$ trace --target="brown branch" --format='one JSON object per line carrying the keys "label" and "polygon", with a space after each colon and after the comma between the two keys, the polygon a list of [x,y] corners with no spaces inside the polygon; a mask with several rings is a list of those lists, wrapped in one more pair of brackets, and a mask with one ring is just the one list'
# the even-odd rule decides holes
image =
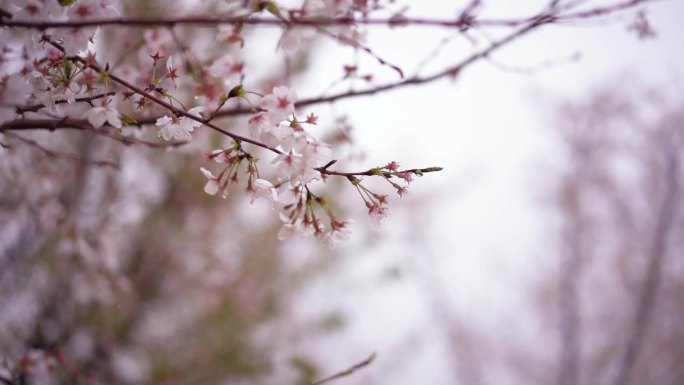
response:
{"label": "brown branch", "polygon": [[322,174],[348,177],[363,176],[382,176],[386,178],[390,178],[399,174],[409,174],[420,175],[427,173],[442,171],[442,167],[415,168],[413,169],[400,170],[392,172],[383,170],[379,168],[373,168],[368,170],[357,172],[344,172],[328,170],[327,168],[334,162],[329,162],[328,165],[314,169],[322,173]]}
{"label": "brown branch", "polygon": [[[22,114],[26,112],[36,112],[41,109],[47,107],[43,104],[35,104],[37,105],[21,106],[16,106],[16,114]],[[87,97],[76,98],[74,102],[87,102],[116,94],[115,90],[109,92],[95,95]],[[59,104],[69,103],[69,100],[59,100],[54,103]]]}
{"label": "brown branch", "polygon": [[118,134],[105,128],[95,128],[84,120],[67,118],[57,120],[53,119],[24,119],[7,122],[0,127],[0,132],[14,131],[43,130],[54,131],[58,129],[73,129],[85,131],[91,131],[92,133],[118,141],[126,145],[138,144],[153,148],[175,148],[187,144],[187,142],[175,142],[161,143],[148,141],[128,136]]}
{"label": "brown branch", "polygon": [[59,119],[20,119],[4,122],[0,127],[0,132],[15,131],[38,129],[42,129],[52,131],[63,128],[73,128],[85,130],[95,129],[85,120],[67,117]]}
{"label": "brown branch", "polygon": [[[436,81],[451,76],[456,76],[468,66],[474,63],[478,60],[486,57],[499,48],[523,36],[533,30],[545,24],[549,23],[553,20],[542,16],[540,18],[504,37],[499,40],[493,42],[486,48],[473,54],[457,64],[428,76],[421,77],[415,76],[399,81],[359,91],[351,91],[343,92],[324,97],[319,97],[304,99],[295,103],[296,108],[325,103],[329,103],[345,99],[374,95],[380,93],[412,85],[420,85]],[[214,117],[227,117],[244,115],[253,112],[253,109],[244,107],[219,111]],[[139,119],[140,124],[147,124],[155,122],[156,118]]]}
{"label": "brown branch", "polygon": [[321,385],[341,378],[346,377],[351,375],[358,370],[363,368],[369,365],[373,362],[376,357],[376,353],[372,353],[369,357],[362,361],[345,370],[323,379],[317,381],[312,383],[311,385]]}
{"label": "brown branch", "polygon": [[[214,17],[196,16],[172,18],[113,18],[70,21],[36,21],[0,19],[0,26],[45,30],[49,28],[69,28],[111,26],[134,27],[172,27],[176,25],[191,25],[210,26],[224,24],[247,25],[286,26],[313,26],[358,25],[400,27],[413,27],[424,26],[429,27],[462,28],[472,26],[513,27],[524,25],[535,20],[538,16],[518,19],[483,19],[479,20],[466,17],[459,17],[452,19],[438,19],[395,17],[374,19],[370,18],[338,17],[334,18],[318,17],[296,17],[291,15],[288,19],[240,16],[224,17]],[[558,20],[566,21],[591,18],[622,11],[653,0],[630,0],[615,4],[558,16]]]}
{"label": "brown branch", "polygon": [[558,16],[557,21],[572,21],[589,19],[616,13],[630,9],[645,3],[658,1],[656,0],[630,0],[603,7],[600,7],[588,10],[569,13],[562,16]]}
{"label": "brown branch", "polygon": [[[221,128],[207,120],[203,119],[178,108],[134,85],[120,77],[110,72],[108,75],[109,79],[138,94],[166,108],[177,116],[183,116],[207,126],[239,142],[246,142],[269,150],[277,154],[282,154],[282,151],[255,140],[233,133]],[[79,56],[71,57],[72,61],[78,62],[89,68],[90,68],[100,73],[104,70],[98,65],[92,62],[87,61]],[[61,45],[47,39],[48,43],[63,52],[65,51]]]}
{"label": "brown branch", "polygon": [[[136,27],[148,28],[153,27],[172,27],[178,25],[188,25],[211,26],[224,24],[245,25],[288,26],[307,26],[316,27],[323,26],[370,25],[389,26],[393,27],[400,26],[433,26],[451,28],[464,26],[458,19],[452,20],[441,20],[417,18],[357,19],[350,17],[329,18],[315,17],[300,18],[292,17],[288,19],[270,18],[247,18],[243,16],[220,17],[192,16],[190,17],[166,18],[114,18],[73,21],[48,21],[4,20],[0,21],[0,26],[44,30],[48,28],[73,28],[107,26]],[[495,26],[514,26],[523,24],[526,20],[483,20],[477,23]]]}
{"label": "brown branch", "polygon": [[[473,54],[457,64],[428,76],[414,76],[404,80],[359,91],[348,91],[324,97],[307,98],[295,103],[296,108],[325,103],[329,103],[344,99],[368,96],[411,85],[418,85],[433,82],[449,76],[455,76],[470,65],[481,59],[486,57],[499,48],[523,36],[541,26],[552,22],[556,19],[548,15],[541,15],[534,19],[530,19],[529,24],[496,41],[492,42],[487,48]],[[124,81],[122,84],[127,87],[131,85],[131,89],[173,111],[185,116],[190,115],[175,108],[167,103]],[[211,118],[239,116],[255,112],[252,108],[240,107],[220,111]],[[136,120],[138,125],[154,124],[158,117],[142,117]],[[0,131],[6,130],[10,127],[16,127],[15,122],[7,122],[0,127]],[[640,3],[653,0],[633,0],[628,3]],[[215,126],[211,125],[206,122],[192,118],[215,129]],[[51,123],[54,128],[65,127],[60,124]],[[258,145],[248,138],[244,138],[246,142]],[[226,135],[234,135],[221,130]],[[70,120],[72,125],[78,121]],[[78,124],[83,124],[84,120]]]}

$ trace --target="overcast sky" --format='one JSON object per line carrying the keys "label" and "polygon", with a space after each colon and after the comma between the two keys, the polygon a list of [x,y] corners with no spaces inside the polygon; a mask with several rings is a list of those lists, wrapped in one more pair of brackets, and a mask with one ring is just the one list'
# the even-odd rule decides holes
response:
{"label": "overcast sky", "polygon": [[[505,67],[535,68],[549,61],[557,64],[531,75],[517,74],[482,60],[465,71],[456,81],[445,80],[429,85],[405,88],[371,97],[340,102],[329,110],[348,114],[355,124],[358,143],[368,151],[367,165],[379,165],[393,159],[408,167],[443,166],[445,171],[416,181],[407,200],[436,196],[420,215],[396,207],[382,232],[387,240],[367,253],[348,255],[333,285],[329,277],[301,301],[302,314],[320,312],[322,308],[341,308],[351,317],[345,330],[301,348],[321,352],[316,361],[328,369],[340,368],[373,352],[381,354],[375,367],[349,381],[353,383],[382,378],[393,384],[446,383],[450,378],[444,362],[445,347],[439,343],[439,333],[435,331],[425,283],[441,285],[458,314],[466,314],[468,319],[487,322],[489,314],[511,314],[524,292],[518,280],[533,271],[536,262],[547,255],[549,218],[539,200],[549,178],[541,173],[557,161],[554,128],[549,126],[553,102],[567,97],[582,98],[601,85],[621,81],[663,86],[676,93],[682,88],[684,64],[684,22],[684,1],[657,1],[645,11],[658,37],[642,41],[625,29],[633,13],[595,25],[546,27],[516,42],[493,57],[496,62]],[[368,45],[386,60],[400,65],[408,74],[448,32],[441,29],[421,28],[389,30],[378,28],[368,37]],[[317,80],[300,88],[300,95],[315,94],[339,74],[338,59],[349,51],[325,46],[313,67]],[[526,15],[546,2],[530,1],[485,1],[484,16]],[[436,18],[457,14],[452,1],[412,1],[408,14]],[[426,67],[424,74],[453,62],[473,48],[458,38]],[[360,61],[385,81],[397,80],[394,72],[364,59]],[[389,271],[403,273],[401,283],[372,284]],[[417,240],[401,226],[391,224],[392,218],[399,223],[413,222]],[[357,235],[369,231],[362,219],[355,226]],[[411,336],[417,337],[417,346],[410,346]],[[326,117],[325,107],[315,111]],[[409,247],[396,241],[409,240]]]}

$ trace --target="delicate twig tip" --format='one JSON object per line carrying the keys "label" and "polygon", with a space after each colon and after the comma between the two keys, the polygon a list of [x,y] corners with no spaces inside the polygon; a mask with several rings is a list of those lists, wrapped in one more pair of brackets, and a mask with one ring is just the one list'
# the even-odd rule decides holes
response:
{"label": "delicate twig tip", "polygon": [[375,359],[377,355],[376,353],[372,353],[369,357],[345,370],[326,378],[312,383],[311,385],[320,385],[348,376],[352,374],[358,370],[371,364]]}
{"label": "delicate twig tip", "polygon": [[325,170],[337,162],[337,161],[338,160],[334,159],[330,161],[322,167],[320,168],[323,170]]}
{"label": "delicate twig tip", "polygon": [[429,167],[425,169],[421,170],[424,172],[435,172],[442,171],[443,169],[443,167],[440,167],[437,166],[433,167]]}

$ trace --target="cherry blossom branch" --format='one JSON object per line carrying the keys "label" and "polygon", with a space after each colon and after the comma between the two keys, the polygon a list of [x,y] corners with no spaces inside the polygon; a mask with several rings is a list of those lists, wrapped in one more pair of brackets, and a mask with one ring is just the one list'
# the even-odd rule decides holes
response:
{"label": "cherry blossom branch", "polygon": [[[132,84],[120,77],[112,73],[107,72],[94,62],[90,60],[86,60],[79,56],[70,57],[71,60],[79,63],[99,73],[107,73],[108,78],[122,86],[161,106],[166,108],[177,116],[183,116],[187,118],[203,124],[218,132],[219,132],[237,141],[249,143],[269,150],[277,154],[282,154],[282,152],[276,148],[272,147],[260,142],[228,131],[216,125],[205,119],[203,119],[174,106],[167,102]],[[59,44],[45,38],[47,42],[62,52],[65,52],[63,47]]]}
{"label": "cherry blossom branch", "polygon": [[322,385],[329,382],[345,377],[349,376],[361,369],[365,367],[370,365],[375,359],[377,355],[374,353],[369,356],[369,357],[345,370],[323,379],[316,381],[310,385]]}
{"label": "cherry blossom branch", "polygon": [[[295,103],[296,108],[325,103],[330,103],[340,100],[364,96],[368,96],[411,85],[420,85],[436,81],[449,76],[454,76],[460,73],[463,69],[481,59],[486,57],[496,50],[509,43],[521,37],[535,29],[545,24],[549,23],[552,19],[541,17],[528,25],[498,40],[493,42],[486,48],[471,55],[457,64],[428,76],[421,77],[417,75],[403,80],[359,91],[348,91],[323,97],[318,97],[303,99]],[[239,116],[249,114],[254,112],[254,108],[242,107],[218,111],[212,118]],[[142,125],[147,124],[153,124],[158,117],[148,117],[137,119],[138,124]]]}
{"label": "cherry blossom branch", "polygon": [[[172,27],[176,25],[203,25],[208,26],[224,24],[243,25],[292,26],[292,25],[309,26],[361,25],[399,27],[415,27],[419,26],[453,28],[466,28],[472,26],[503,27],[516,27],[533,21],[539,16],[517,19],[477,19],[466,17],[460,17],[453,19],[441,19],[409,18],[400,15],[388,18],[365,18],[343,17],[330,18],[322,17],[297,17],[291,14],[288,19],[280,18],[236,16],[224,17],[211,17],[195,16],[172,18],[112,18],[71,21],[36,21],[0,19],[0,26],[45,30],[49,28],[72,28],[106,26],[153,27]],[[564,15],[554,16],[554,21],[572,21],[581,19],[592,18],[626,10],[642,4],[657,0],[629,0],[584,11],[570,12]],[[3,10],[3,14],[10,14]]]}
{"label": "cherry blossom branch", "polygon": [[127,136],[117,134],[104,128],[96,129],[85,120],[69,118],[64,118],[59,120],[49,119],[24,119],[7,122],[0,127],[0,132],[31,130],[42,130],[54,131],[57,129],[74,129],[93,132],[95,134],[115,140],[127,145],[131,145],[138,144],[153,148],[174,148],[187,144],[187,142],[178,142],[158,143]]}
{"label": "cherry blossom branch", "polygon": [[436,167],[418,168],[394,171],[387,171],[380,167],[358,172],[344,172],[329,170],[328,169],[332,164],[336,163],[336,159],[323,166],[315,169],[323,174],[348,177],[365,176],[382,176],[386,178],[390,178],[399,174],[412,174],[420,176],[425,173],[442,171],[443,167]]}
{"label": "cherry blossom branch", "polygon": [[[74,102],[88,102],[108,96],[111,96],[117,94],[113,90],[108,92],[86,97],[76,98],[75,97]],[[37,105],[23,106],[17,106],[16,109],[17,114],[22,114],[26,112],[36,112],[41,109],[47,107],[43,104],[35,104]],[[67,100],[59,100],[54,102],[56,104],[71,103]]]}
{"label": "cherry blossom branch", "polygon": [[645,3],[659,1],[657,0],[631,0],[607,6],[587,10],[574,12],[558,17],[558,21],[574,21],[583,19],[594,18],[627,10]]}
{"label": "cherry blossom branch", "polygon": [[[281,150],[267,145],[258,141],[235,134],[225,130],[213,124],[207,119],[198,118],[194,115],[176,107],[140,88],[115,75],[104,70],[90,59],[86,60],[79,56],[73,56],[68,59],[79,63],[99,73],[107,73],[108,78],[126,88],[168,109],[177,116],[183,116],[203,124],[233,139],[238,143],[245,142],[267,149],[278,154],[284,154]],[[84,127],[89,127],[88,123],[81,120],[77,120],[68,118],[53,121],[47,120],[19,120],[15,122],[19,124],[21,129],[38,128],[45,128],[53,130],[59,127],[71,127],[75,126]],[[386,178],[391,178],[393,173],[376,168],[360,172],[347,172],[333,171],[326,169],[335,162],[330,162],[326,166],[315,169],[325,175],[329,175],[344,176],[348,178],[356,176],[383,176]],[[417,175],[422,175],[423,173],[441,171],[440,167],[429,167],[429,168],[405,170],[401,172]],[[50,40],[46,36],[45,41],[64,53],[63,46]],[[4,131],[12,128],[14,122],[6,122],[0,129]],[[96,133],[100,130],[93,129]],[[121,140],[121,136],[115,138]]]}
{"label": "cherry blossom branch", "polygon": [[[457,64],[428,76],[421,77],[417,75],[404,80],[364,90],[343,92],[324,97],[318,97],[300,100],[294,104],[298,108],[317,104],[333,102],[344,99],[373,95],[394,89],[411,85],[416,85],[428,83],[450,76],[455,76],[468,66],[480,59],[485,58],[499,48],[525,35],[538,27],[556,21],[559,17],[543,14],[533,18],[524,20],[529,24],[502,38],[491,43],[487,48],[473,54]],[[206,121],[200,120],[178,109],[146,92],[141,89],[129,84],[118,77],[112,76],[112,79],[141,95],[148,98],[178,114],[205,124],[211,128],[234,138],[266,148],[263,144],[238,135],[230,133]],[[632,0],[609,7],[598,8],[591,11],[582,12],[585,18],[589,15],[602,15],[612,11],[623,10],[647,2],[656,0]],[[242,107],[222,110],[211,117],[215,118],[245,115],[253,112],[252,108]],[[52,128],[69,127],[74,124],[82,125],[88,123],[84,120],[70,120],[68,125],[64,125],[59,121],[50,123]],[[15,129],[23,127],[21,121],[11,121],[1,125],[0,130]],[[136,119],[138,126],[154,123],[159,117],[148,117]],[[125,19],[132,22],[141,21],[136,19]],[[193,18],[181,19],[176,20],[194,20]],[[206,20],[208,18],[195,18]],[[153,20],[146,20],[147,23]]]}

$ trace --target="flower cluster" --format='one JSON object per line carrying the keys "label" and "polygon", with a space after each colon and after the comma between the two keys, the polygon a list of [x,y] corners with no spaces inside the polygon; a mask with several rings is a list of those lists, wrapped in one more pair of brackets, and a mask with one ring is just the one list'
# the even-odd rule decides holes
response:
{"label": "flower cluster", "polygon": [[[189,141],[192,139],[191,132],[203,124],[198,121],[185,116],[170,116],[165,115],[165,116],[158,118],[156,122],[156,126],[159,127],[158,136],[168,141],[173,138],[178,140]],[[196,116],[198,119],[202,119],[200,113],[203,109],[203,107],[194,107],[187,111],[188,114]]]}
{"label": "flower cluster", "polygon": [[[317,117],[312,113],[300,122],[295,107],[297,95],[294,90],[284,86],[275,86],[270,93],[260,97],[258,108],[248,119],[247,123],[251,137],[267,145],[269,149],[277,153],[271,164],[275,166],[277,180],[275,184],[259,176],[257,165],[258,159],[243,150],[241,145],[236,141],[232,148],[216,150],[206,156],[207,160],[211,160],[224,165],[223,170],[216,175],[205,167],[200,170],[207,179],[204,189],[207,194],[227,197],[229,185],[238,183],[241,163],[246,162],[247,178],[246,190],[252,197],[252,202],[258,198],[264,198],[279,209],[283,224],[277,236],[282,240],[296,234],[310,235],[326,240],[332,248],[348,237],[352,221],[337,219],[325,199],[314,194],[308,185],[314,181],[323,180],[332,175],[345,176],[358,191],[366,207],[373,227],[377,227],[388,214],[388,196],[373,192],[356,176],[381,177],[392,186],[400,197],[406,195],[408,185],[415,175],[421,175],[425,172],[438,171],[439,168],[399,170],[399,164],[395,162],[360,173],[337,173],[328,169],[334,162],[330,147],[307,132],[304,125],[317,125]],[[404,181],[404,186],[394,182],[393,177]],[[328,217],[328,227],[321,218],[321,214]],[[243,89],[239,94],[245,96]]]}

